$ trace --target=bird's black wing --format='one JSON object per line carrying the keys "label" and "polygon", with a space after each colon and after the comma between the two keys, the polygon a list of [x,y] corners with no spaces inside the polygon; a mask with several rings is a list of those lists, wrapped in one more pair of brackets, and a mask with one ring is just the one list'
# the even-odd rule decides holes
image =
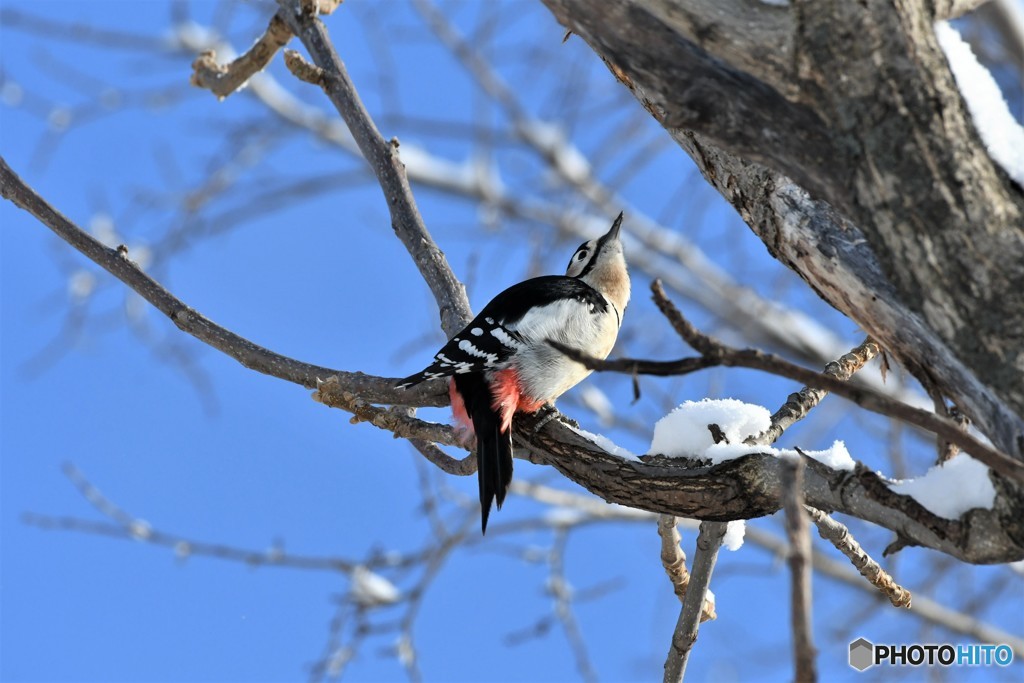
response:
{"label": "bird's black wing", "polygon": [[453,375],[506,367],[508,361],[526,342],[522,335],[507,326],[513,326],[531,310],[564,300],[578,300],[591,306],[594,311],[604,311],[608,305],[603,296],[590,286],[576,278],[561,276],[542,276],[524,281],[510,287],[494,297],[473,321],[451,339],[435,356],[434,362],[424,370],[400,381],[396,387],[405,388],[425,381]]}

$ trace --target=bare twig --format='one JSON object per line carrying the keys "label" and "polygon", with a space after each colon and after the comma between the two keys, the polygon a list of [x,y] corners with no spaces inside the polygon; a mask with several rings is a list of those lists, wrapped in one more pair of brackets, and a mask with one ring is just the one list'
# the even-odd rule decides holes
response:
{"label": "bare twig", "polygon": [[306,61],[296,50],[286,50],[284,53],[284,60],[287,67],[292,74],[300,80],[321,87],[326,87],[326,81],[323,69]]}
{"label": "bare twig", "polygon": [[660,514],[658,518],[657,527],[659,536],[661,540],[661,561],[668,577],[673,586],[674,592],[682,603],[690,577],[685,565],[686,557],[680,546],[681,537],[676,526],[676,519],[673,515]]}
{"label": "bare twig", "polygon": [[[772,415],[770,428],[759,435],[748,438],[744,443],[769,445],[775,442],[787,428],[803,418],[829,393],[822,389],[806,386],[798,392],[791,394],[784,405]],[[869,361],[879,353],[879,346],[868,337],[865,341],[837,360],[829,362],[826,366],[823,374],[844,382],[848,380]]]}
{"label": "bare twig", "polygon": [[822,538],[829,541],[848,558],[861,575],[886,596],[895,607],[910,608],[912,595],[910,591],[897,584],[885,570],[864,551],[845,525],[835,520],[820,510],[808,506],[807,511],[815,523]]}
{"label": "bare twig", "polygon": [[410,437],[409,442],[429,461],[446,473],[461,476],[473,475],[477,469],[477,465],[475,452],[471,453],[462,459],[453,458],[442,451],[434,442]]}
{"label": "bare twig", "polygon": [[[685,565],[686,559],[680,545],[681,538],[677,526],[677,520],[674,516],[662,514],[658,516],[657,530],[661,540],[661,561],[672,585],[676,596],[683,604],[690,580],[690,576]],[[715,604],[713,600],[706,598],[702,607],[700,618],[700,622],[716,619]]]}
{"label": "bare twig", "polygon": [[383,408],[372,405],[353,392],[347,389],[335,375],[320,383],[317,391],[313,395],[314,400],[330,407],[343,409],[353,414],[351,423],[368,422],[382,429],[392,432],[396,438],[416,438],[453,446],[462,446],[462,442],[450,426],[421,420],[411,416],[401,407]]}
{"label": "bare twig", "polygon": [[680,614],[674,630],[668,655],[666,659],[664,679],[665,683],[677,683],[682,681],[691,649],[697,638],[702,609],[712,574],[727,526],[724,522],[706,522],[701,522],[690,581]]}
{"label": "bare twig", "polygon": [[221,100],[236,92],[255,74],[263,70],[270,62],[279,49],[291,39],[292,34],[287,25],[276,13],[270,21],[267,29],[250,49],[227,65],[217,64],[215,50],[204,50],[193,63],[192,85],[209,90]]}
{"label": "bare twig", "polygon": [[384,195],[391,217],[392,227],[409,252],[433,294],[439,308],[442,329],[451,338],[473,318],[464,287],[452,272],[443,253],[434,242],[425,225],[417,207],[398,150],[397,138],[387,142],[376,127],[328,36],[325,27],[316,15],[305,10],[299,0],[278,0],[290,28],[300,39],[323,74],[323,87],[328,97],[344,120],[364,157],[375,173]]}
{"label": "bare twig", "polygon": [[145,519],[133,516],[110,500],[73,465],[65,464],[63,468],[64,473],[84,498],[103,515],[110,519],[112,523],[91,521],[68,517],[56,517],[29,513],[22,516],[25,523],[42,529],[80,532],[140,542],[171,549],[180,561],[195,556],[202,556],[254,566],[271,566],[320,571],[350,573],[356,563],[336,557],[301,555],[285,551],[281,546],[274,546],[267,550],[249,550],[223,544],[211,543],[161,531],[154,528]]}
{"label": "bare twig", "polygon": [[791,622],[793,637],[793,650],[795,666],[795,680],[799,683],[812,683],[817,680],[811,616],[811,543],[803,503],[803,460],[798,458],[787,458],[783,470],[784,504],[791,576]]}

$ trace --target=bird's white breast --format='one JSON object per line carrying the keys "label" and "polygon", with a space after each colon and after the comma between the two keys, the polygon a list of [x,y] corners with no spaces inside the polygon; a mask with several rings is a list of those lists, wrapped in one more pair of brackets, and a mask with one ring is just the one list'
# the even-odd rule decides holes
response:
{"label": "bird's white breast", "polygon": [[523,337],[526,343],[512,360],[525,393],[532,399],[548,402],[553,400],[586,377],[591,371],[581,364],[570,359],[546,342],[550,340],[578,349],[589,355],[603,359],[608,355],[614,345],[618,330],[619,318],[609,302],[602,313],[592,305],[576,300],[564,300],[531,310],[520,320],[506,326]]}

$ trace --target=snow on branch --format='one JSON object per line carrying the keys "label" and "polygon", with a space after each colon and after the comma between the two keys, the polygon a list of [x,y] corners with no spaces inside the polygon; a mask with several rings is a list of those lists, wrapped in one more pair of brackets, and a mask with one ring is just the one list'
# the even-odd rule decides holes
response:
{"label": "snow on branch", "polygon": [[1024,187],[1024,128],[1016,121],[991,73],[980,63],[968,44],[948,22],[940,21],[935,24],[935,34],[943,51],[978,132],[991,158],[1005,170],[1015,182]]}

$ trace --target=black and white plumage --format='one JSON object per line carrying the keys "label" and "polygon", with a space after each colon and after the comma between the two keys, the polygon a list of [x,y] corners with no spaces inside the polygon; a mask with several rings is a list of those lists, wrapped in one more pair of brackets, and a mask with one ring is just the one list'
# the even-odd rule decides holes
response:
{"label": "black and white plumage", "polygon": [[560,308],[583,306],[588,313],[605,313],[610,305],[597,290],[579,279],[563,276],[541,276],[518,283],[498,294],[470,324],[448,342],[435,356],[434,362],[424,370],[403,380],[397,387],[404,388],[425,381],[453,375],[505,368],[516,353],[524,350],[544,332],[539,328],[557,318],[553,313]]}
{"label": "black and white plumage", "polygon": [[619,215],[606,235],[582,244],[572,256],[565,276],[543,276],[523,281],[498,294],[474,319],[436,354],[433,363],[422,371],[400,381],[397,387],[404,388],[428,380],[451,377],[450,392],[455,418],[477,437],[478,475],[484,532],[492,500],[500,509],[512,476],[511,418],[516,411],[533,412],[552,401],[591,373],[581,364],[570,359],[547,343],[552,340],[599,358],[606,358],[614,344],[630,294],[630,285],[619,234],[623,214]]}

